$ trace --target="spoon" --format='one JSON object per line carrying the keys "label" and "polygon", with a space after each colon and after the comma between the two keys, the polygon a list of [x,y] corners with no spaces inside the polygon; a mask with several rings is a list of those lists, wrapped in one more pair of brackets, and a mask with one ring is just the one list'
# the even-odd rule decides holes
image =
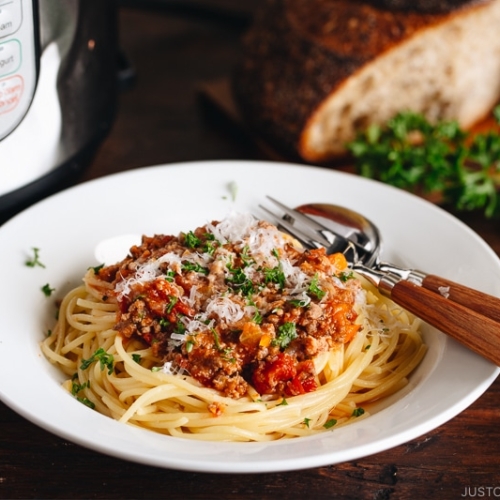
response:
{"label": "spoon", "polygon": [[[344,239],[351,241],[354,245],[358,259],[366,266],[370,267],[378,264],[380,254],[382,247],[382,240],[380,232],[376,225],[359,213],[342,206],[331,204],[312,203],[299,206],[295,209],[328,228],[335,235],[341,236],[330,240],[329,253],[339,252],[344,253],[346,249],[346,243]],[[284,218],[292,219],[292,217],[285,215]],[[327,238],[329,234],[324,234]]]}
{"label": "spoon", "polygon": [[[402,269],[388,263],[380,262],[379,258],[382,245],[380,232],[376,225],[358,212],[337,205],[312,203],[299,206],[296,210],[316,220],[338,234],[361,246],[367,253],[359,253],[358,257],[363,265],[398,275],[402,279],[414,281],[426,289],[439,294],[451,301],[462,305],[496,321],[500,321],[500,301],[490,295],[432,274],[427,274],[421,271]],[[342,251],[341,246],[346,244],[338,241],[338,249]],[[335,249],[330,247],[329,252],[334,253]]]}
{"label": "spoon", "polygon": [[[383,264],[378,261],[378,251],[381,245],[376,242],[373,246],[377,254],[375,259],[367,243],[363,244],[345,239],[346,230],[336,232],[303,212],[314,212],[315,218],[322,217],[331,225],[326,219],[333,219],[338,224],[337,210],[334,206],[325,212],[324,205],[301,206],[301,211],[291,209],[268,196],[270,200],[282,209],[286,216],[279,216],[261,206],[282,228],[309,248],[326,248],[328,254],[340,251],[344,253],[351,268],[372,282],[382,294],[390,298],[396,303],[415,315],[458,341],[471,350],[500,366],[500,299],[441,278],[415,270],[399,268],[390,264]],[[370,223],[374,234],[378,233],[377,227]],[[369,268],[364,262],[375,261]],[[359,220],[358,213],[355,220]]]}

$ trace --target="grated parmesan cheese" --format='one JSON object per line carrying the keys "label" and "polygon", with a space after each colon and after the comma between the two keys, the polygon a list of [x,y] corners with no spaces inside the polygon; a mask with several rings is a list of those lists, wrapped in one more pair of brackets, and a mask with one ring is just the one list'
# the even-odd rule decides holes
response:
{"label": "grated parmesan cheese", "polygon": [[[120,305],[120,331],[128,337],[138,335],[151,344],[154,354],[166,361],[161,371],[168,374],[177,373],[178,365],[204,384],[210,378],[218,390],[232,397],[240,397],[247,389],[247,369],[263,370],[263,360],[285,350],[298,366],[305,359],[313,359],[337,342],[348,341],[357,330],[355,306],[376,317],[381,307],[371,309],[364,303],[359,280],[339,280],[339,271],[323,250],[302,251],[273,224],[255,219],[252,214],[231,212],[224,220],[211,223],[175,237],[162,235],[146,238],[114,272],[114,290]],[[382,315],[372,322],[377,325],[399,318],[387,318]],[[339,316],[334,320],[323,319],[334,310]],[[337,310],[338,303],[349,307]]]}
{"label": "grated parmesan cheese", "polygon": [[254,216],[248,213],[239,213],[233,211],[223,220],[216,225],[208,224],[207,228],[213,233],[217,240],[224,244],[225,243],[230,242],[237,243],[241,241],[250,234],[251,228],[255,225],[257,221]]}
{"label": "grated parmesan cheese", "polygon": [[226,296],[218,297],[210,301],[206,309],[206,314],[209,315],[213,313],[217,315],[220,319],[225,320],[230,323],[233,323],[238,321],[244,317],[244,311],[241,306]]}

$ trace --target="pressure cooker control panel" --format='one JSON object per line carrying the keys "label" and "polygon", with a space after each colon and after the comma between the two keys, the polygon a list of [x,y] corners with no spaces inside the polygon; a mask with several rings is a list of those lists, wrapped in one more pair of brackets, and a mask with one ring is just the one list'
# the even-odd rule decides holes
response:
{"label": "pressure cooker control panel", "polygon": [[36,39],[38,31],[34,5],[36,0],[0,0],[0,140],[6,137],[20,124],[29,108],[35,92],[38,67],[37,60]]}

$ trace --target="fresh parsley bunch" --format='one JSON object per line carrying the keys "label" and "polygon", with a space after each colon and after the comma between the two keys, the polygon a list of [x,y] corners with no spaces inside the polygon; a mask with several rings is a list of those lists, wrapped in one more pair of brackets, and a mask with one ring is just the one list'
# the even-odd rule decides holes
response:
{"label": "fresh parsley bunch", "polygon": [[[441,121],[433,125],[422,115],[411,112],[401,112],[383,126],[371,125],[346,146],[354,157],[357,174],[379,180],[406,190],[422,194],[441,193],[444,202],[461,211],[483,210],[487,218],[500,214],[499,190],[500,186],[500,136],[494,132],[471,134],[464,132],[455,121]],[[500,124],[500,105],[494,109],[494,118]]]}

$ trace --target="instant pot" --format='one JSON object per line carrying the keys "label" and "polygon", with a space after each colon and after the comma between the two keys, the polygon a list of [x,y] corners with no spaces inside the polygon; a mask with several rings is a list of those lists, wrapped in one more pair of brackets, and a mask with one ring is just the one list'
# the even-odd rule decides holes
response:
{"label": "instant pot", "polygon": [[114,116],[117,92],[117,8],[113,0],[0,0],[0,214],[25,206],[72,180],[88,165],[111,127]]}

